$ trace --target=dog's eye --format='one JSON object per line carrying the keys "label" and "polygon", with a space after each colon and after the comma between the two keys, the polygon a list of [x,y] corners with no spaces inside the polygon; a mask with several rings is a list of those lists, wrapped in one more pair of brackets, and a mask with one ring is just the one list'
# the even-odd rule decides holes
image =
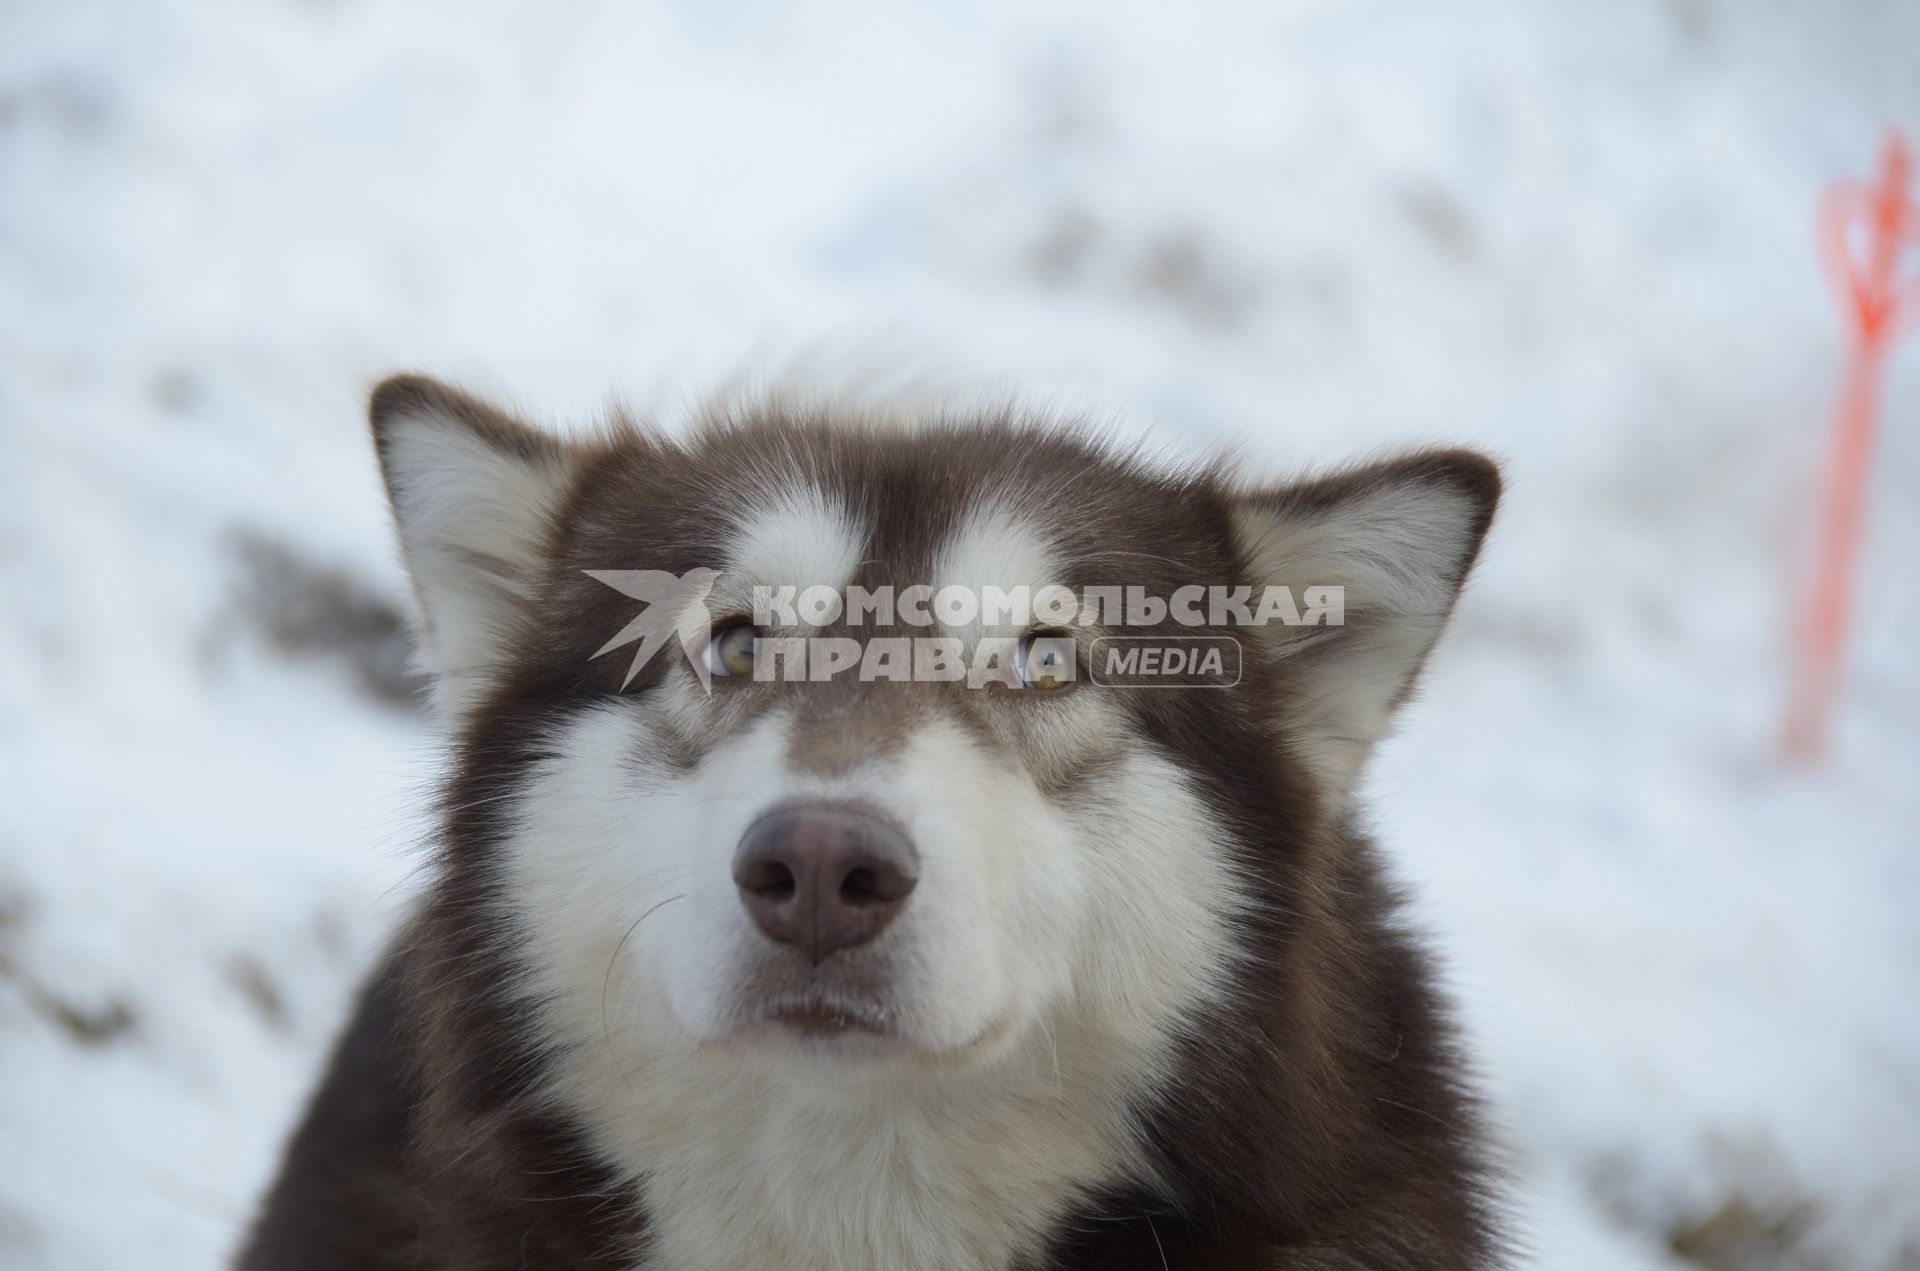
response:
{"label": "dog's eye", "polygon": [[718,677],[751,676],[755,666],[755,644],[759,632],[750,622],[737,621],[716,629],[704,652],[706,668],[711,675]]}
{"label": "dog's eye", "polygon": [[1074,682],[1075,658],[1074,643],[1071,637],[1057,633],[1044,633],[1021,638],[1017,652],[1017,664],[1021,681],[1026,687],[1045,690],[1053,690],[1067,687]]}

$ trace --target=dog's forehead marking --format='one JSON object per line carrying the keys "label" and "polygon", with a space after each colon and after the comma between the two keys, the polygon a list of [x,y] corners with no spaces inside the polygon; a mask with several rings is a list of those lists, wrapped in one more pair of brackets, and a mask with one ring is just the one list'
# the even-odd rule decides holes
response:
{"label": "dog's forehead marking", "polygon": [[[1031,517],[1000,498],[990,496],[974,503],[938,550],[932,583],[936,593],[950,585],[970,589],[979,597],[988,586],[1009,592],[1024,587],[1034,596],[1042,588],[1062,581],[1062,562],[1046,531]],[[1022,634],[1008,623],[995,623],[989,627],[978,620],[950,630],[964,639]]]}
{"label": "dog's forehead marking", "polygon": [[810,485],[793,485],[746,504],[726,544],[726,570],[755,585],[780,586],[844,585],[861,561],[870,532],[840,499]]}

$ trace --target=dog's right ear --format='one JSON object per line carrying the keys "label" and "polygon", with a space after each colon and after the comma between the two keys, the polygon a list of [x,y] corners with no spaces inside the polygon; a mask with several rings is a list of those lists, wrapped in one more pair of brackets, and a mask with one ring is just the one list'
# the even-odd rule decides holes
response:
{"label": "dog's right ear", "polygon": [[386,379],[373,391],[369,412],[379,461],[420,610],[419,655],[432,681],[435,705],[452,718],[469,709],[498,670],[535,594],[540,565],[572,472],[568,446],[455,389],[423,376],[404,375]]}

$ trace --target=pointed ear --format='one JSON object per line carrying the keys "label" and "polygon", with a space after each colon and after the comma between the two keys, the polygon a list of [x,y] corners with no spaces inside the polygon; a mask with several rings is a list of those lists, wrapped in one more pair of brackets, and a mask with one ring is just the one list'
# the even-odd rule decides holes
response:
{"label": "pointed ear", "polygon": [[1287,681],[1282,706],[1295,745],[1336,805],[1346,801],[1372,748],[1387,732],[1393,712],[1410,694],[1415,678],[1441,632],[1491,522],[1502,486],[1495,463],[1470,451],[1426,451],[1277,490],[1240,495],[1232,509],[1236,534],[1256,586],[1286,586],[1297,598],[1313,587],[1333,586],[1345,589],[1340,625],[1263,626],[1259,634]]}
{"label": "pointed ear", "polygon": [[405,375],[384,380],[372,393],[370,415],[376,449],[395,518],[404,561],[413,582],[420,609],[419,656],[433,682],[435,704],[451,716],[470,708],[491,676],[499,670],[509,643],[533,601],[540,565],[572,472],[567,446],[461,392],[425,377]]}

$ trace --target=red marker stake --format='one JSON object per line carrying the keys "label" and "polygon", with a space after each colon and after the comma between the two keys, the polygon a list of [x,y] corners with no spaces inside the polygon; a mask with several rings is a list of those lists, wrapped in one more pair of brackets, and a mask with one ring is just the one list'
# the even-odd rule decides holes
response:
{"label": "red marker stake", "polygon": [[1906,193],[1914,159],[1903,138],[1895,132],[1886,141],[1879,184],[1844,183],[1831,190],[1822,204],[1819,229],[1824,259],[1848,309],[1854,340],[1836,422],[1811,583],[1800,621],[1785,736],[1789,757],[1813,762],[1824,753],[1833,700],[1839,684],[1865,498],[1865,481],[1886,357],[1902,318],[1920,307],[1920,279],[1902,284],[1907,249],[1920,246],[1920,210]]}

